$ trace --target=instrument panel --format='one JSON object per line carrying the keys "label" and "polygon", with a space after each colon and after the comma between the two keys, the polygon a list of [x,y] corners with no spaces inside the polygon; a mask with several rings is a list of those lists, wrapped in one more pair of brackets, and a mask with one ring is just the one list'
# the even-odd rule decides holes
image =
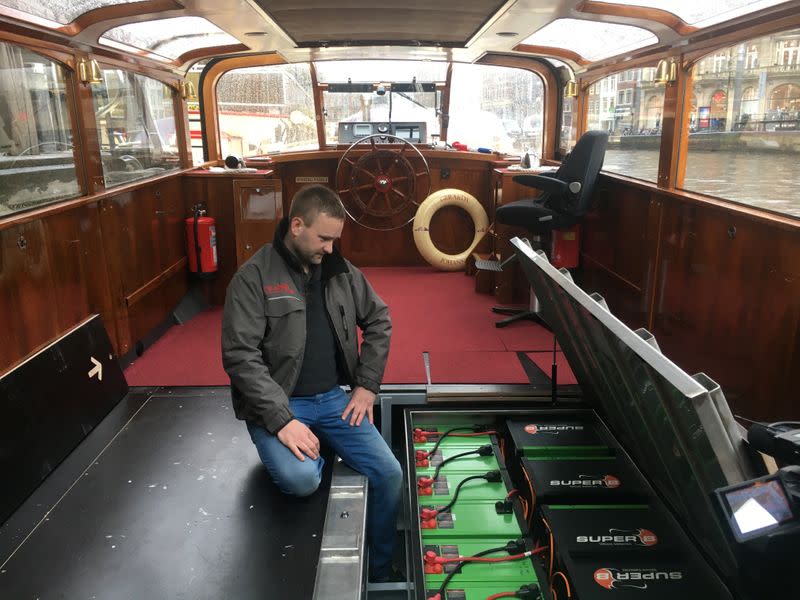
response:
{"label": "instrument panel", "polygon": [[[426,122],[340,122],[338,126],[338,140],[340,144],[348,144],[371,135],[393,136],[412,143],[423,143],[427,137]],[[378,138],[378,142],[388,143],[388,138]]]}

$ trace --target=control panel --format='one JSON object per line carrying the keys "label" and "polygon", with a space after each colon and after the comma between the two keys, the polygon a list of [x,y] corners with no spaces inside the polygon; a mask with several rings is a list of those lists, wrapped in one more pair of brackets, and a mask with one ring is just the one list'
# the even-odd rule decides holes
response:
{"label": "control panel", "polygon": [[[358,140],[371,135],[393,136],[412,143],[422,143],[427,139],[426,122],[340,122],[338,128],[338,140],[340,144],[350,144]],[[387,138],[378,138],[378,142],[387,143],[391,141]]]}

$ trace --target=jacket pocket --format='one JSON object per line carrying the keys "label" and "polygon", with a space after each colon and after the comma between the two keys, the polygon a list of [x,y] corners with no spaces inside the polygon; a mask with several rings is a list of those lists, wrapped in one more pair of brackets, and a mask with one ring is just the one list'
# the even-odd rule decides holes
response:
{"label": "jacket pocket", "polygon": [[294,296],[279,296],[265,299],[265,313],[267,324],[263,342],[263,350],[268,363],[272,370],[279,369],[289,361],[296,360],[298,355],[302,358],[305,339],[305,306],[303,301]]}

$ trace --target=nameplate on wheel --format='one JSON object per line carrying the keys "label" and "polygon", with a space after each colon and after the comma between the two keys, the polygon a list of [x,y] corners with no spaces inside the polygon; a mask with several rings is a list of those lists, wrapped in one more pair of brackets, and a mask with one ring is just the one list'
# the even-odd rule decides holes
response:
{"label": "nameplate on wheel", "polygon": [[295,183],[310,183],[327,184],[329,179],[327,176],[299,176],[295,178]]}

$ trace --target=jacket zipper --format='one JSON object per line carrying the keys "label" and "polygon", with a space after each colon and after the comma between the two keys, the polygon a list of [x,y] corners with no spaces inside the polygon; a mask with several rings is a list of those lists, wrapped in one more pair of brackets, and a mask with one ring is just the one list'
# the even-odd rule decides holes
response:
{"label": "jacket zipper", "polygon": [[344,331],[346,340],[349,340],[349,331],[347,326],[347,322],[345,316],[345,310],[344,308],[341,304],[339,307],[340,311],[342,324]]}

